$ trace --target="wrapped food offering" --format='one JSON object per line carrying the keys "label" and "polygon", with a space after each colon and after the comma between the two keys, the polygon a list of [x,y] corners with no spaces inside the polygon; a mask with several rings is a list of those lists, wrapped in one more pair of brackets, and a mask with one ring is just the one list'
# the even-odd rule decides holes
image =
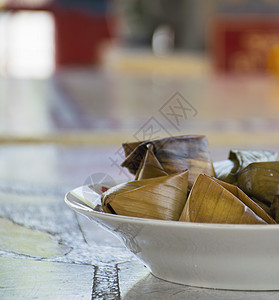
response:
{"label": "wrapped food offering", "polygon": [[137,174],[138,170],[141,166],[141,162],[145,157],[149,145],[154,146],[148,151],[152,151],[163,171],[170,175],[188,169],[189,171],[189,176],[188,183],[190,188],[200,173],[204,173],[214,177],[215,174],[208,148],[207,140],[205,136],[200,136],[190,135],[188,136],[182,136],[165,138],[133,143],[127,143],[123,144],[126,157],[125,161],[122,163],[122,167],[127,167],[132,174]]}
{"label": "wrapped food offering", "polygon": [[129,216],[168,220],[178,220],[187,198],[188,180],[188,171],[184,171],[176,174],[128,182],[114,187],[105,192],[102,196],[103,211],[113,213]]}
{"label": "wrapped food offering", "polygon": [[279,161],[275,162],[263,162],[253,163],[249,165],[239,173],[238,178],[238,185],[243,191],[249,195],[254,197],[260,201],[269,204],[271,204],[274,199],[275,195],[279,194]]}
{"label": "wrapped food offering", "polygon": [[251,224],[259,224],[276,223],[263,209],[254,202],[243,192],[237,187],[220,181],[211,177],[201,174],[197,179],[191,191],[184,209],[179,220],[182,221],[208,223]]}
{"label": "wrapped food offering", "polygon": [[265,151],[230,150],[229,159],[221,162],[212,163],[208,148],[206,136],[190,136],[182,136],[130,143],[124,143],[123,147],[126,158],[122,165],[135,175],[134,180],[112,187],[102,194],[102,207],[104,212],[135,217],[188,222],[241,224],[274,224],[279,222],[279,164],[277,152]]}
{"label": "wrapped food offering", "polygon": [[216,173],[216,177],[221,180],[230,183],[236,183],[238,173],[251,163],[256,162],[263,162],[274,161],[278,160],[278,153],[270,151],[259,151],[237,150],[231,150],[229,154],[228,160],[218,162],[214,163],[214,168]]}

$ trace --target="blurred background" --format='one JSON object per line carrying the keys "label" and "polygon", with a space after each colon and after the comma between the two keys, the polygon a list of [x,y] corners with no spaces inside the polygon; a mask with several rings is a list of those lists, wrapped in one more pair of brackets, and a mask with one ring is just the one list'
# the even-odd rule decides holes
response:
{"label": "blurred background", "polygon": [[[173,135],[190,134],[206,134],[213,149],[237,147],[278,149],[279,139],[277,134],[279,127],[279,2],[270,0],[176,0],[120,0],[116,1],[98,0],[0,0],[0,142],[5,143],[57,143],[83,145],[118,145],[122,142]],[[215,160],[225,158],[217,151],[213,153]]]}

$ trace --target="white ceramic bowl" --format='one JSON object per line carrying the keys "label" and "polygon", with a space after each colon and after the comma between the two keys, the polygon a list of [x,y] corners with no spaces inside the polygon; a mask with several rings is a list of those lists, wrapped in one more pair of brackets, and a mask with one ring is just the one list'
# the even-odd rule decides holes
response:
{"label": "white ceramic bowl", "polygon": [[177,283],[201,287],[240,290],[279,290],[279,225],[240,225],[195,223],[155,220],[115,215],[96,211],[89,206],[94,207],[100,200],[100,196],[87,187],[80,187],[68,193],[65,197],[66,203],[74,210],[88,217],[110,231],[123,241],[127,248],[135,254],[150,270],[155,276],[165,280]]}

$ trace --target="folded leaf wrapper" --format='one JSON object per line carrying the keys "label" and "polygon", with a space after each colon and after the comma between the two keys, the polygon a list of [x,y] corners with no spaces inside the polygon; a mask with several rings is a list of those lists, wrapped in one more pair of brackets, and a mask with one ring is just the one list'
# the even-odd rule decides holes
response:
{"label": "folded leaf wrapper", "polygon": [[144,159],[143,158],[136,174],[135,180],[139,180],[144,179],[157,177],[164,176],[168,175],[164,170],[162,166],[156,157],[154,153],[154,147],[152,144],[148,144],[150,145],[147,145],[147,150]]}
{"label": "folded leaf wrapper", "polygon": [[140,142],[123,143],[122,146],[124,150],[125,156],[126,157],[128,157],[139,145],[143,143],[143,141],[138,141]]}
{"label": "folded leaf wrapper", "polygon": [[238,178],[238,185],[244,192],[250,196],[255,197],[257,200],[271,204],[273,202],[274,196],[279,194],[279,160],[274,162],[263,162],[253,163],[249,165],[239,173]]}
{"label": "folded leaf wrapper", "polygon": [[237,174],[247,166],[251,163],[258,162],[265,162],[274,161],[278,160],[278,153],[271,151],[261,151],[239,150],[231,150],[229,154],[228,160],[217,162],[214,163],[214,168],[216,173],[216,177],[221,180],[230,183],[237,183]]}
{"label": "folded leaf wrapper", "polygon": [[201,174],[197,179],[190,193],[185,206],[179,219],[179,221],[193,222],[210,223],[246,224],[268,224],[266,223],[274,224],[276,223],[266,212],[237,187],[223,182],[211,177]]}
{"label": "folded leaf wrapper", "polygon": [[270,209],[270,204],[266,203],[260,201],[254,197],[249,197],[258,205],[269,215],[273,217]]}
{"label": "folded leaf wrapper", "polygon": [[271,205],[270,209],[270,213],[273,218],[274,218],[277,223],[279,222],[279,195],[275,195],[275,196]]}
{"label": "folded leaf wrapper", "polygon": [[188,171],[183,172],[171,175],[133,181],[118,185],[105,192],[102,196],[102,205],[105,212],[115,213],[121,215],[146,218],[169,220],[178,220],[186,201],[187,195],[188,175]]}
{"label": "folded leaf wrapper", "polygon": [[137,174],[138,170],[139,169],[147,151],[147,146],[151,144],[153,147],[152,151],[166,174],[172,174],[183,171],[187,169],[189,170],[189,179],[188,183],[190,188],[199,174],[204,173],[214,177],[215,174],[211,159],[209,154],[207,141],[205,136],[179,136],[141,142],[129,144],[123,144],[123,147],[127,156],[125,160],[122,164],[123,167],[127,167],[132,174]]}

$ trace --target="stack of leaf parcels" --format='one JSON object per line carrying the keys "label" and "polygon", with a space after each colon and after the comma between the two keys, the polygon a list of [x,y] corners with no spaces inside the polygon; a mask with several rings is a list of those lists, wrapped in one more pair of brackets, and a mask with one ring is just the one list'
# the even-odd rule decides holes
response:
{"label": "stack of leaf parcels", "polygon": [[216,172],[213,167],[208,149],[206,138],[202,136],[182,136],[141,142],[123,144],[126,158],[122,165],[128,168],[131,173],[135,174],[135,180],[118,185],[105,192],[102,196],[102,204],[104,212],[136,217],[189,222],[212,223],[245,224],[275,224],[279,219],[279,162],[277,153],[268,151],[247,151],[231,150],[228,160],[214,164]]}
{"label": "stack of leaf parcels", "polygon": [[156,164],[159,169],[167,174],[172,174],[183,171],[187,169],[189,170],[189,187],[191,187],[199,174],[201,173],[205,173],[211,176],[215,176],[215,174],[208,148],[207,140],[205,136],[181,136],[177,137],[172,137],[141,142],[122,144],[125,151],[126,158],[122,165],[123,167],[127,167],[130,172],[139,176],[140,169],[143,167],[143,161],[148,150],[148,146],[153,145],[149,150],[153,155],[156,160]]}
{"label": "stack of leaf parcels", "polygon": [[182,221],[194,222],[213,223],[248,224],[259,224],[276,223],[266,212],[237,187],[208,176],[201,174],[196,181],[190,193],[186,204],[183,210],[179,220]]}

